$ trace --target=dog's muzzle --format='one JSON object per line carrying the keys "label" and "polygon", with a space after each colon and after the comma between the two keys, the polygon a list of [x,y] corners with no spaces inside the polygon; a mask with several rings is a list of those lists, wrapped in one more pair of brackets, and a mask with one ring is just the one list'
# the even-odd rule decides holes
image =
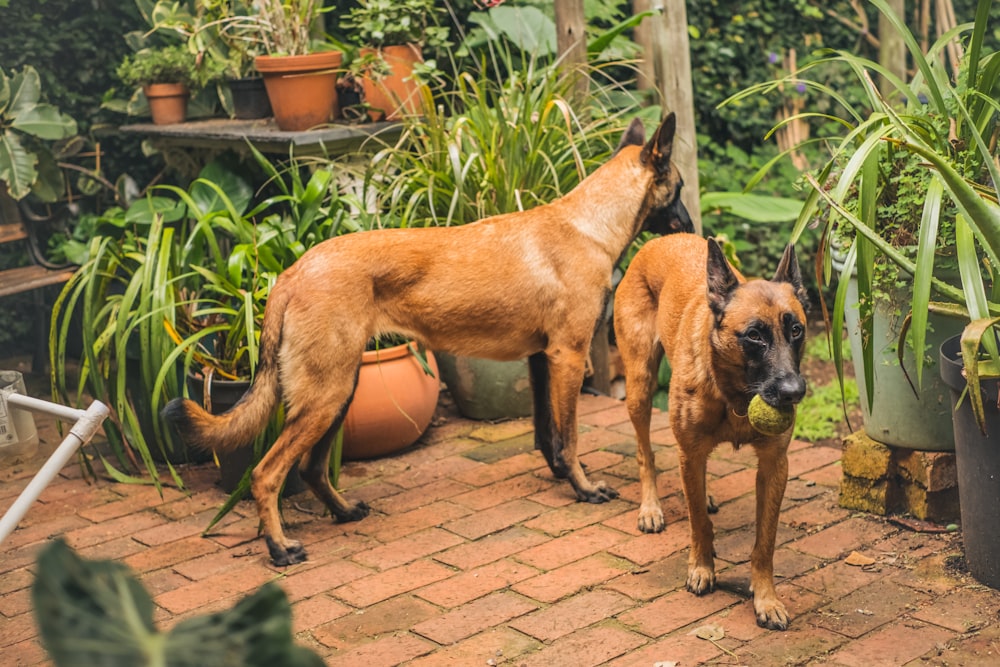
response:
{"label": "dog's muzzle", "polygon": [[671,230],[675,232],[694,233],[694,228],[692,220],[686,208],[679,197],[671,207],[674,211],[675,216],[670,225],[677,228]]}
{"label": "dog's muzzle", "polygon": [[800,374],[789,374],[778,378],[769,384],[761,396],[764,401],[773,407],[786,407],[796,405],[804,398],[806,391],[806,381]]}
{"label": "dog's muzzle", "polygon": [[679,197],[669,205],[658,210],[648,219],[646,228],[651,232],[660,236],[681,232],[690,233],[694,232],[693,223],[687,210]]}

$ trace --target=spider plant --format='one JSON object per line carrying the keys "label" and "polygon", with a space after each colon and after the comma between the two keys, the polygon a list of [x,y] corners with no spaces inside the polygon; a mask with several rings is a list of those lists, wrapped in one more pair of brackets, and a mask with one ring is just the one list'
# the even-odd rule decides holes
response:
{"label": "spider plant", "polygon": [[[1000,314],[1000,299],[993,273],[1000,264],[1000,208],[997,203],[1000,174],[997,149],[1000,111],[1000,53],[984,53],[983,41],[990,28],[990,0],[979,0],[974,20],[946,32],[924,53],[907,27],[884,0],[871,1],[903,37],[916,71],[907,81],[899,78],[874,61],[840,50],[806,68],[838,66],[853,72],[865,92],[866,109],[856,109],[834,90],[802,77],[752,87],[740,95],[763,92],[784,85],[803,83],[840,104],[845,112],[844,118],[806,112],[804,118],[819,116],[841,123],[845,133],[835,144],[832,157],[817,175],[806,176],[812,188],[791,235],[794,241],[817,218],[825,224],[824,276],[828,282],[831,276],[830,238],[839,230],[847,245],[842,277],[857,271],[860,302],[869,306],[881,291],[876,276],[878,266],[893,266],[912,277],[908,325],[902,329],[899,347],[901,355],[907,335],[914,350],[917,383],[921,377],[928,313],[932,311],[973,321]],[[886,206],[888,194],[918,202],[910,249],[895,244]],[[967,38],[966,54],[958,71],[950,71],[944,59],[947,44]],[[841,280],[835,297],[831,331],[842,330],[848,280]],[[960,276],[960,286],[942,280],[943,254],[951,256]],[[918,174],[902,182],[889,166],[909,159]],[[862,334],[864,365],[870,371],[874,362],[869,318],[867,331]],[[982,409],[975,369],[968,368],[973,405],[980,420]],[[980,326],[967,329],[972,350],[978,346]],[[873,84],[872,74],[883,76],[889,87],[881,91]],[[834,359],[842,379],[843,356],[834,345]],[[995,359],[997,349],[992,337],[981,338]],[[868,396],[872,396],[872,373],[865,373]],[[975,355],[967,355],[966,364],[974,364]]]}
{"label": "spider plant", "polygon": [[404,129],[398,141],[375,155],[368,185],[380,191],[383,214],[395,226],[460,225],[496,214],[528,209],[566,194],[613,150],[626,115],[635,112],[638,104],[598,68],[591,69],[591,93],[588,108],[573,108],[570,104],[573,82],[554,63],[530,59],[518,68],[511,46],[499,40],[492,44],[494,67],[480,66],[475,74],[467,71],[458,74],[439,97],[432,96],[429,88],[423,88],[422,113],[403,119]]}
{"label": "spider plant", "polygon": [[349,200],[341,197],[333,180],[333,165],[316,169],[304,180],[295,160],[287,170],[276,167],[257,151],[253,153],[269,177],[271,195],[253,206],[251,186],[221,163],[209,164],[189,187],[160,186],[125,210],[114,208],[104,215],[103,235],[93,239],[89,260],[66,286],[54,307],[51,348],[54,396],[66,401],[70,382],[66,357],[74,312],[82,313],[83,356],[75,389],[78,395],[85,392],[107,403],[113,411],[106,429],[113,453],[110,459],[97,454],[109,474],[124,482],[147,482],[133,473],[145,470],[158,486],[157,459],[165,463],[178,486],[183,484],[173,465],[188,458],[186,451],[157,415],[169,399],[188,394],[188,375],[250,380],[255,372],[264,304],[277,275],[315,244],[339,233],[358,229],[364,216],[348,219]]}

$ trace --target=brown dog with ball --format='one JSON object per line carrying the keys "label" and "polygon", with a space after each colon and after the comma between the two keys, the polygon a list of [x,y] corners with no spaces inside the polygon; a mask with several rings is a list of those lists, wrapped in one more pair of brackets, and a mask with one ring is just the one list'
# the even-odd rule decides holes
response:
{"label": "brown dog with ball", "polygon": [[804,397],[806,385],[799,370],[805,339],[807,298],[792,244],[786,248],[773,280],[747,280],[729,265],[718,243],[688,233],[653,239],[636,254],[615,296],[614,320],[617,343],[626,371],[626,403],[636,433],[642,493],[638,524],[642,532],[661,532],[665,523],[656,488],[656,473],[650,442],[650,419],[658,366],[665,353],[670,364],[669,421],[678,443],[681,473],[691,527],[691,537],[687,589],[698,596],[712,591],[715,584],[713,529],[707,508],[706,471],[708,456],[720,442],[753,446],[758,458],[755,544],[751,556],[751,583],[757,624],[772,629],[787,629],[788,613],[774,590],[773,559],[779,512],[787,480],[787,449],[791,438],[796,404]]}

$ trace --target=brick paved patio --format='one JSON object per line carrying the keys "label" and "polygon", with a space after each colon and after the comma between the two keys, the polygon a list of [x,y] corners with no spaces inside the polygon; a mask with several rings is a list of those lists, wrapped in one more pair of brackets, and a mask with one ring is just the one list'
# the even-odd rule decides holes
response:
{"label": "brick paved patio", "polygon": [[[283,510],[290,535],[305,542],[311,560],[284,570],[269,565],[251,503],[244,502],[208,537],[199,536],[226,496],[215,486],[217,471],[209,464],[183,470],[189,493],[168,488],[161,498],[153,488],[83,480],[77,465],[67,467],[0,550],[0,666],[47,664],[32,617],[29,592],[34,556],[45,541],[60,534],[85,557],[119,559],[133,567],[155,598],[159,628],[168,628],[179,619],[227,607],[266,581],[277,579],[292,601],[297,639],[324,656],[328,665],[503,665],[552,666],[696,664],[765,665],[1000,665],[1000,594],[961,575],[961,535],[914,532],[878,517],[852,513],[836,506],[840,449],[794,442],[776,560],[777,586],[793,618],[787,633],[757,628],[748,596],[748,556],[753,539],[754,477],[752,450],[719,449],[710,463],[710,490],[721,509],[715,517],[720,588],[701,599],[684,591],[688,533],[673,440],[662,414],[655,417],[661,492],[669,525],[661,535],[643,535],[636,530],[638,485],[632,433],[623,404],[608,398],[581,397],[581,450],[591,475],[621,490],[621,498],[604,506],[575,503],[568,483],[553,480],[533,444],[528,419],[492,425],[464,420],[448,412],[419,445],[401,456],[345,465],[342,488],[373,506],[373,514],[359,523],[338,525],[325,518],[308,492],[286,499]],[[7,508],[35,471],[31,466],[0,471],[0,511]],[[726,635],[714,643],[691,633],[707,623],[719,626]],[[853,550],[876,561],[862,568],[844,563]],[[51,424],[42,424],[43,439],[58,442]]]}

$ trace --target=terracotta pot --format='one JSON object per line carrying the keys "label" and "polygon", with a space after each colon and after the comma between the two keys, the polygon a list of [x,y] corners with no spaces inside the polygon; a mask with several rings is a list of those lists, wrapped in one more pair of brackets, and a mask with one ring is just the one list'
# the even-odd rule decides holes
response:
{"label": "terracotta pot", "polygon": [[143,86],[143,91],[148,103],[153,123],[159,125],[182,123],[186,118],[187,105],[189,97],[189,90],[185,84],[171,83],[160,83]]}
{"label": "terracotta pot", "polygon": [[375,79],[365,76],[361,77],[363,100],[368,106],[368,114],[372,121],[386,120],[397,120],[404,114],[417,114],[420,110],[420,86],[412,77],[415,64],[424,62],[419,46],[412,44],[404,45],[386,46],[379,50],[367,47],[361,49],[362,56],[379,52],[391,71],[389,74]]}
{"label": "terracotta pot", "polygon": [[303,131],[329,122],[339,114],[336,85],[342,54],[337,51],[326,51],[306,55],[288,56],[258,56],[255,60],[255,67],[262,74],[277,125],[282,131]]}
{"label": "terracotta pot", "polygon": [[440,389],[437,364],[432,353],[427,352],[427,363],[434,372],[433,377],[426,374],[418,359],[410,352],[408,344],[364,353],[355,394],[345,418],[342,456],[344,460],[367,459],[392,453],[413,444],[428,427],[435,410]]}

